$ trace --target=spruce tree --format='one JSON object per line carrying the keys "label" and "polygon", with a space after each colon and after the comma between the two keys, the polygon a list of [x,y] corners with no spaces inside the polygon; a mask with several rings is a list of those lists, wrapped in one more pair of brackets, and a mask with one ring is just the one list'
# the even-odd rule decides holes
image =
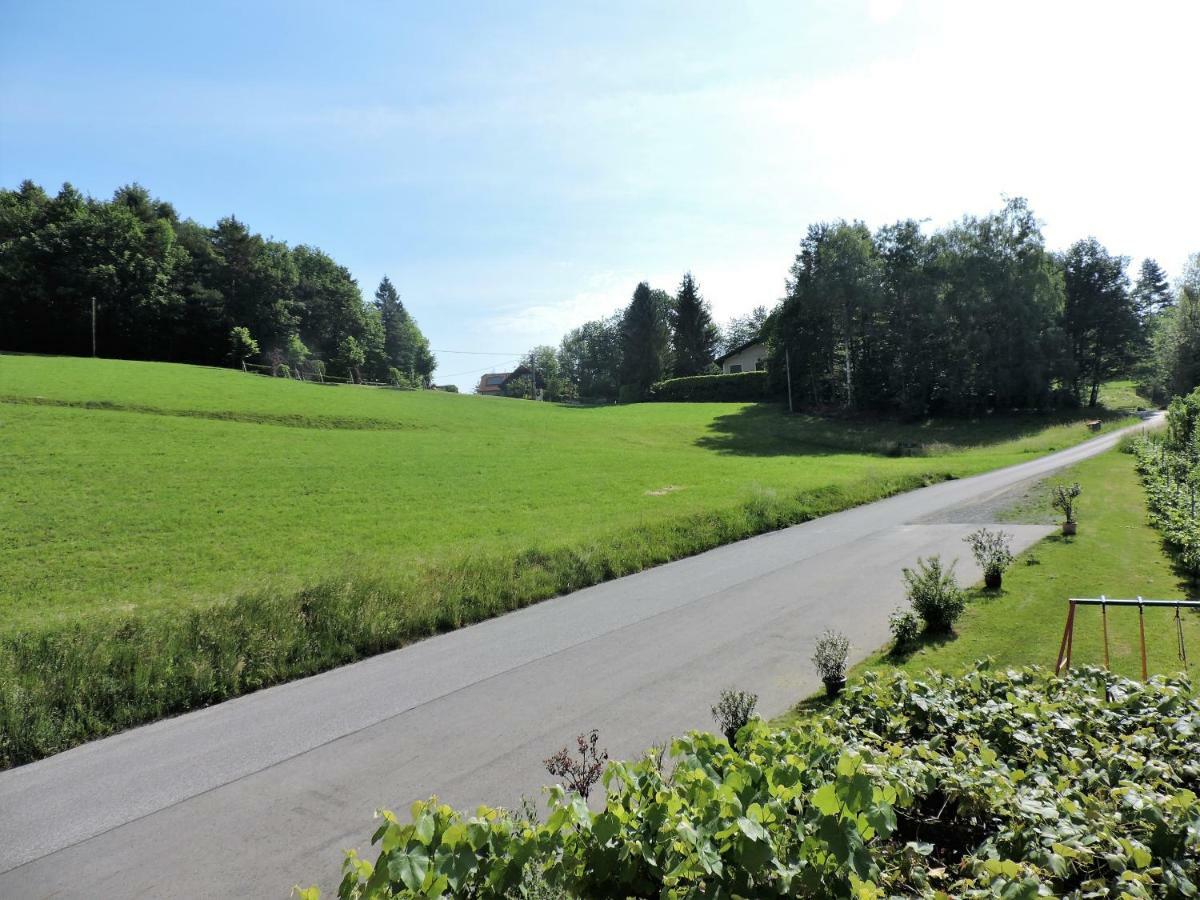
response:
{"label": "spruce tree", "polygon": [[1139,317],[1143,323],[1171,304],[1173,299],[1166,274],[1155,259],[1147,257],[1142,263],[1137,281],[1133,291],[1133,296]]}
{"label": "spruce tree", "polygon": [[643,399],[652,384],[662,379],[665,369],[665,362],[669,349],[668,326],[648,284],[642,281],[637,287],[622,319],[621,336],[622,354],[621,377],[621,393],[627,399]]}
{"label": "spruce tree", "polygon": [[410,336],[409,317],[392,282],[385,273],[374,295],[384,333],[384,353],[389,365],[409,374],[412,365],[407,346]]}
{"label": "spruce tree", "polygon": [[712,365],[718,334],[706,302],[701,297],[692,274],[688,272],[683,276],[672,312],[673,374],[678,377],[702,374]]}

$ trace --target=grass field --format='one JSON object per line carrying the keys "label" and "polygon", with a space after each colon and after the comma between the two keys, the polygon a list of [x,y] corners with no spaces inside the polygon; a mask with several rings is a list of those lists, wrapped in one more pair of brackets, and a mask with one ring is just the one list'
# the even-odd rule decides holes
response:
{"label": "grass field", "polygon": [[[860,425],[780,416],[774,408],[721,404],[668,404],[583,409],[445,394],[330,387],[245,376],[241,372],[147,363],[6,356],[0,364],[0,419],[7,461],[3,497],[6,534],[0,558],[0,618],[7,629],[31,627],[93,611],[177,608],[264,587],[290,591],[336,572],[389,570],[468,551],[501,552],[589,539],[636,524],[731,507],[753,498],[917,473],[963,475],[1011,463],[1088,436],[1079,426],[1048,428],[1037,417],[919,425]],[[879,454],[900,443],[932,446],[933,456],[891,458]]]}
{"label": "grass field", "polygon": [[[930,668],[951,673],[961,672],[977,660],[990,657],[1000,666],[1038,665],[1053,668],[1058,652],[1070,597],[1200,599],[1200,588],[1181,575],[1162,547],[1160,534],[1147,524],[1144,495],[1130,455],[1112,450],[1056,475],[1054,481],[1078,481],[1082,488],[1077,537],[1051,536],[1019,556],[1004,577],[1003,590],[993,593],[977,587],[953,637],[930,641],[903,659],[895,659],[884,647],[851,671],[852,679],[869,670],[902,669],[916,676]],[[1145,611],[1148,670],[1151,674],[1174,674],[1185,669],[1177,653],[1177,635],[1173,610],[1158,608]],[[1131,678],[1141,678],[1137,609],[1113,607],[1108,610],[1110,665],[1113,670]],[[1080,607],[1076,615],[1072,665],[1104,665],[1103,625],[1099,608]],[[1182,620],[1191,678],[1200,674],[1200,614],[1184,610]],[[1016,511],[1024,521],[1053,521],[1059,516],[1050,508],[1048,491],[1040,490]],[[801,710],[821,703],[819,697],[801,704]]]}
{"label": "grass field", "polygon": [[338,665],[563,592],[938,480],[1010,464],[1087,439],[1083,412],[908,424],[783,416],[777,406],[741,404],[646,404],[620,407],[572,408],[493,398],[308,384],[198,367],[82,359],[0,356],[0,519],[0,765],[26,761],[98,735]]}

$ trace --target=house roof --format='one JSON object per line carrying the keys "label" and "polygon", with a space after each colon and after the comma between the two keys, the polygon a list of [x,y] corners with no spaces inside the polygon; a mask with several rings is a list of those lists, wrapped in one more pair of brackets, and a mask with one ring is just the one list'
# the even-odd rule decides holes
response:
{"label": "house roof", "polygon": [[477,392],[492,391],[499,392],[505,382],[513,373],[487,373],[481,376],[479,383],[477,387]]}
{"label": "house roof", "polygon": [[715,363],[720,364],[729,358],[736,355],[757,344],[765,344],[761,336],[755,336],[754,338],[739,345],[731,349],[727,352],[716,359]]}

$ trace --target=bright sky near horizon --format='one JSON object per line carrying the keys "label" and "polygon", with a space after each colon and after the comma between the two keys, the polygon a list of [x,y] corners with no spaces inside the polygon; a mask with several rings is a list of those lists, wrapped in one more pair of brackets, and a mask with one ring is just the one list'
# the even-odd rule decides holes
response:
{"label": "bright sky near horizon", "polygon": [[812,221],[861,218],[873,227],[902,218],[928,219],[933,226],[1000,206],[1003,194],[1028,196],[1053,248],[1094,233],[1113,253],[1156,257],[1173,278],[1200,244],[1200,178],[1197,174],[1200,2],[913,2],[890,0],[749,3],[461,4],[383,2],[36,3],[0,0],[0,186],[12,188],[28,177],[53,191],[66,181],[97,197],[135,180],[205,225],[231,212],[265,235],[321,247],[352,271],[367,297],[386,272],[438,352],[436,380],[471,387],[486,368],[504,369],[516,354],[625,304],[639,279],[672,291],[691,269],[720,321],[778,299],[799,240]]}

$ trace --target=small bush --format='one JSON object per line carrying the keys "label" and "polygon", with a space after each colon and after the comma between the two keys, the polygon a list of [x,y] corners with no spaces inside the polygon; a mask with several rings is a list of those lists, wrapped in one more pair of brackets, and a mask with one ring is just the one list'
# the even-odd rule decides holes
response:
{"label": "small bush", "polygon": [[821,679],[826,682],[836,682],[845,679],[850,646],[848,638],[839,631],[827,630],[817,638],[812,661]]}
{"label": "small bush", "polygon": [[598,751],[598,730],[592,729],[590,733],[577,735],[577,759],[570,754],[566,746],[544,761],[547,771],[553,776],[563,779],[568,790],[578,794],[586,801],[593,786],[598,782],[608,759],[607,750]]}
{"label": "small bush", "polygon": [[893,650],[898,653],[903,652],[914,646],[918,638],[921,628],[920,620],[914,612],[910,610],[897,609],[889,616],[889,626],[893,639]]}
{"label": "small bush", "polygon": [[963,539],[970,547],[977,563],[989,578],[1001,576],[1013,560],[1009,536],[1005,533],[980,528]]}
{"label": "small bush", "polygon": [[395,367],[388,367],[388,384],[394,387],[409,390],[414,390],[419,389],[422,385],[419,377],[414,374],[406,373]]}
{"label": "small bush", "polygon": [[739,690],[727,689],[721,692],[719,702],[711,708],[712,715],[729,744],[734,747],[737,732],[752,719],[757,703],[757,695]]}
{"label": "small bush", "polygon": [[1081,493],[1081,485],[1076,482],[1070,485],[1060,484],[1054,485],[1052,491],[1052,506],[1062,512],[1066,522],[1071,523],[1075,522],[1074,514],[1075,502]]}
{"label": "small bush", "polygon": [[916,570],[903,568],[903,576],[907,586],[907,596],[912,608],[925,624],[925,631],[943,633],[950,631],[965,609],[965,596],[956,579],[953,562],[949,567],[944,567],[939,557],[935,555],[926,560],[918,558]]}
{"label": "small bush", "polygon": [[769,389],[765,370],[731,374],[683,377],[658,382],[651,389],[650,400],[666,402],[755,402],[767,399]]}

